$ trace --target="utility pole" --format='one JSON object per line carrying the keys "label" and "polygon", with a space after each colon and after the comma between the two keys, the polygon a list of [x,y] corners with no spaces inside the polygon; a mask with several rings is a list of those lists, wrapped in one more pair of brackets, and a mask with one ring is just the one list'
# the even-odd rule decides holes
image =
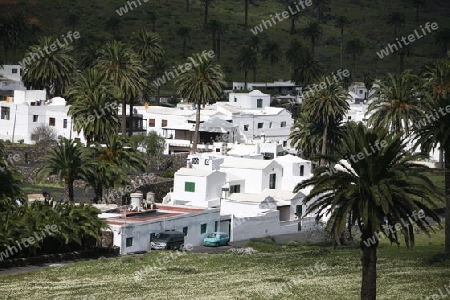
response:
{"label": "utility pole", "polygon": [[13,143],[14,143],[15,133],[16,123],[17,109],[17,105],[16,103],[15,110],[14,122],[13,127],[12,142]]}

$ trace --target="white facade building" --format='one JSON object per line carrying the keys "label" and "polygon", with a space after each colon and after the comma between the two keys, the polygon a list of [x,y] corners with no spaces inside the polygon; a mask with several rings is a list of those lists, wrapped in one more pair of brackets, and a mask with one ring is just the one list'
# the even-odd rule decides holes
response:
{"label": "white facade building", "polygon": [[30,90],[16,90],[13,97],[7,101],[0,101],[0,139],[16,142],[22,140],[26,143],[35,143],[31,139],[31,135],[36,128],[42,125],[52,127],[58,137],[71,138],[77,138],[84,143],[84,137],[82,133],[78,134],[72,130],[72,123],[71,118],[67,116],[68,107],[66,105],[66,101],[62,98],[54,98],[46,101],[46,94],[44,90],[40,91]]}
{"label": "white facade building", "polygon": [[202,244],[204,238],[211,232],[217,231],[219,224],[220,217],[218,208],[210,209],[182,206],[157,204],[153,210],[143,212],[111,213],[104,213],[99,216],[106,220],[108,225],[113,233],[113,245],[120,247],[120,254],[124,255],[126,254],[145,251],[150,251],[150,244],[152,237],[158,233],[167,230],[175,230],[185,233],[185,245],[197,246]]}
{"label": "white facade building", "polygon": [[21,66],[19,65],[2,65],[4,66],[0,66],[0,90],[7,91],[22,90],[26,90],[26,89],[22,81],[21,72]]}

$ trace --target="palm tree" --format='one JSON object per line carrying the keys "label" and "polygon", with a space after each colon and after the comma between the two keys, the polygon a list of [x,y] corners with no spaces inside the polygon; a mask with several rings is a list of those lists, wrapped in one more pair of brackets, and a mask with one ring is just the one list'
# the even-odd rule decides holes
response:
{"label": "palm tree", "polygon": [[206,25],[208,21],[209,9],[210,3],[211,5],[212,0],[203,0],[204,4],[204,25]]}
{"label": "palm tree", "polygon": [[318,22],[320,22],[323,17],[324,13],[324,12],[329,10],[331,5],[330,4],[330,0],[316,0],[314,1],[313,2],[313,11],[314,9],[317,13],[318,17]]}
{"label": "palm tree", "polygon": [[404,16],[402,13],[398,12],[393,12],[387,16],[387,22],[388,24],[393,26],[394,28],[394,37],[396,37],[398,28],[405,24],[405,20]]}
{"label": "palm tree", "polygon": [[364,99],[367,99],[373,86],[375,78],[372,76],[371,72],[365,72],[363,76],[363,80],[365,88],[366,88],[367,92],[364,97]]}
{"label": "palm tree", "polygon": [[48,95],[59,95],[63,94],[74,74],[75,62],[71,55],[72,46],[66,46],[61,48],[56,51],[52,51],[48,53],[44,51],[43,56],[38,54],[43,52],[41,49],[50,49],[50,47],[54,42],[51,37],[44,37],[39,40],[39,45],[30,46],[25,56],[25,60],[29,62],[25,68],[23,76],[23,81],[28,88],[32,87],[35,89],[46,89]]}
{"label": "palm tree", "polygon": [[72,32],[74,32],[76,27],[79,23],[80,19],[79,15],[73,12],[70,12],[66,17],[64,20],[65,25],[69,26],[71,28]]}
{"label": "palm tree", "polygon": [[302,29],[303,34],[304,38],[306,38],[310,39],[311,43],[311,52],[313,56],[314,54],[314,50],[316,43],[321,37],[323,33],[322,29],[318,21],[309,21],[306,26],[306,27]]}
{"label": "palm tree", "polygon": [[79,75],[75,84],[69,88],[68,95],[72,104],[68,110],[68,114],[74,121],[74,130],[79,133],[83,131],[88,147],[92,141],[97,142],[103,142],[111,133],[116,131],[119,125],[118,117],[116,109],[117,105],[114,97],[116,89],[111,83],[106,80],[105,75],[98,70],[94,69],[87,69],[83,74]]}
{"label": "palm tree", "polygon": [[189,12],[190,4],[190,0],[186,0],[186,12]]}
{"label": "palm tree", "polygon": [[205,29],[211,33],[213,50],[216,54],[217,60],[220,61],[221,45],[221,39],[223,35],[227,28],[227,26],[221,22],[216,20],[212,20],[208,22]]}
{"label": "palm tree", "polygon": [[[305,213],[316,213],[316,220],[320,220],[324,214],[329,214],[329,220],[327,226],[333,234],[336,243],[338,243],[340,234],[346,229],[351,233],[351,228],[356,225],[361,232],[362,270],[361,300],[376,300],[377,257],[378,237],[383,229],[382,219],[386,218],[391,229],[396,224],[408,224],[401,231],[404,235],[409,245],[413,246],[414,234],[409,216],[422,210],[426,216],[440,223],[439,217],[431,208],[437,200],[441,199],[438,189],[426,175],[428,167],[413,162],[420,159],[420,155],[410,155],[407,151],[407,141],[398,135],[393,136],[387,131],[381,128],[367,128],[361,123],[357,124],[350,122],[336,155],[322,158],[327,160],[329,164],[335,164],[334,171],[330,173],[329,168],[321,167],[315,169],[313,177],[297,185],[294,192],[313,185],[312,191],[304,198],[304,204],[310,204]],[[425,218],[415,218],[417,226],[428,234],[432,226]],[[354,160],[356,153],[367,153],[367,149],[373,149],[377,147],[370,155],[365,155],[362,159]],[[387,234],[391,241],[398,243],[397,232],[391,232]],[[385,226],[384,231],[390,231]]]}
{"label": "palm tree", "polygon": [[80,179],[80,176],[83,170],[83,162],[81,147],[80,145],[71,140],[66,139],[62,139],[54,149],[50,149],[47,156],[45,158],[46,163],[38,169],[37,178],[41,179],[50,175],[57,175],[64,183],[64,202],[74,202],[74,194],[73,185],[75,180]]}
{"label": "palm tree", "polygon": [[292,81],[299,85],[306,86],[313,83],[323,72],[323,68],[320,62],[317,58],[313,57],[309,50],[305,49],[299,59],[301,59],[294,64],[294,70],[292,76]]}
{"label": "palm tree", "polygon": [[138,55],[141,61],[146,64],[150,64],[162,58],[164,52],[161,43],[161,36],[157,33],[151,32],[144,30],[142,30],[132,36],[132,41],[135,51]]}
{"label": "palm tree", "polygon": [[[332,122],[340,122],[345,114],[350,108],[347,100],[348,96],[348,92],[344,90],[338,82],[333,81],[327,84],[327,78],[324,76],[318,79],[314,90],[312,89],[303,100],[302,104],[304,111],[311,115],[312,120],[315,122],[319,122],[324,125],[321,154],[325,156],[327,149],[328,133]],[[323,83],[325,83],[325,88],[323,87]],[[323,161],[321,161],[321,165],[323,165]]]}
{"label": "palm tree", "polygon": [[150,22],[152,26],[152,31],[155,32],[156,32],[156,22],[158,19],[158,15],[153,12],[148,12],[147,15],[148,15],[148,19]]}
{"label": "palm tree", "polygon": [[[290,25],[290,35],[294,35],[296,32],[296,30],[295,25],[300,16],[299,12],[294,14],[290,13],[289,15]],[[292,4],[292,3],[287,7],[286,11],[290,11],[290,7]],[[295,8],[291,8],[292,12],[294,9]]]}
{"label": "palm tree", "polygon": [[405,70],[400,75],[388,73],[388,79],[380,82],[380,86],[374,89],[374,93],[369,99],[374,101],[369,104],[367,115],[372,113],[367,124],[370,126],[380,126],[394,133],[404,133],[407,137],[412,129],[411,124],[420,119],[423,115],[419,100],[420,95],[419,80],[418,76],[412,74],[411,70]]}
{"label": "palm tree", "polygon": [[189,101],[193,101],[197,106],[196,121],[193,145],[191,150],[192,154],[197,152],[197,145],[199,137],[200,113],[202,104],[209,100],[213,100],[219,98],[222,92],[222,88],[226,83],[224,79],[224,75],[219,64],[212,60],[204,60],[198,64],[191,56],[187,60],[193,65],[192,69],[182,74],[176,79],[175,84],[178,85],[178,91],[181,96]]}
{"label": "palm tree", "polygon": [[274,78],[273,69],[273,65],[278,62],[281,58],[281,51],[280,46],[277,42],[273,41],[267,41],[262,50],[262,55],[264,59],[269,59],[270,63],[270,71],[272,79]]}
{"label": "palm tree", "polygon": [[293,70],[299,65],[302,60],[304,55],[307,50],[303,45],[298,39],[292,39],[285,53],[286,60],[288,61]]}
{"label": "palm tree", "polygon": [[16,171],[14,166],[11,161],[6,158],[4,151],[5,147],[3,141],[0,141],[0,180],[2,183],[0,186],[0,211],[6,211],[10,207],[16,205],[16,199],[21,198],[22,194],[20,188],[20,184],[22,184],[22,177],[20,173]]}
{"label": "palm tree", "polygon": [[245,5],[244,9],[245,13],[245,27],[248,27],[248,13],[250,4],[253,4],[253,0],[244,0]]}
{"label": "palm tree", "polygon": [[[146,83],[145,77],[147,73],[143,67],[138,55],[125,44],[115,40],[106,44],[105,47],[100,50],[99,57],[95,66],[98,69],[105,74],[106,78],[112,82],[119,90],[117,98],[122,99],[122,108],[121,131],[124,137],[126,134],[126,102],[129,101],[131,103],[141,96]],[[130,107],[130,116],[132,116],[132,107]],[[132,131],[132,124],[130,124],[130,131]]]}
{"label": "palm tree", "polygon": [[256,68],[257,64],[257,54],[254,49],[249,46],[246,46],[242,47],[239,53],[237,61],[238,67],[239,69],[244,71],[244,89],[247,90],[248,75],[248,71],[250,70],[254,70]]}
{"label": "palm tree", "polygon": [[[450,254],[450,172],[447,170],[450,170],[450,132],[448,129],[450,126],[450,113],[443,113],[443,109],[449,106],[450,100],[450,63],[447,59],[433,63],[430,67],[427,67],[427,71],[424,75],[425,81],[425,87],[428,92],[425,106],[426,114],[426,122],[420,126],[416,126],[416,130],[418,138],[418,144],[422,146],[426,151],[440,147],[441,152],[444,157],[445,167],[445,191],[446,197],[445,236],[445,252]],[[436,115],[436,111],[440,111],[437,118],[432,115]]]}
{"label": "palm tree", "polygon": [[322,138],[322,133],[317,123],[312,120],[310,115],[307,112],[301,111],[298,116],[291,128],[289,138],[291,147],[293,147],[300,153],[303,158],[307,159],[311,159],[315,156],[320,152],[320,145]]}
{"label": "palm tree", "polygon": [[440,45],[441,45],[443,50],[444,54],[447,54],[450,43],[450,28],[446,28],[446,29],[439,30],[436,34],[436,37],[435,42]]}
{"label": "palm tree", "polygon": [[346,44],[345,49],[348,54],[352,57],[353,66],[352,67],[352,73],[354,72],[357,58],[363,54],[365,49],[364,45],[359,38],[354,38],[356,39],[349,40]]}
{"label": "palm tree", "polygon": [[111,16],[105,23],[105,30],[110,32],[113,36],[114,39],[117,39],[121,29],[122,25],[121,19],[115,16]]}
{"label": "palm tree", "polygon": [[419,22],[419,11],[420,7],[426,7],[427,1],[428,0],[411,0],[412,4],[416,5],[415,6],[416,12],[416,17],[415,15],[416,21],[418,24]]}
{"label": "palm tree", "polygon": [[399,56],[399,63],[400,71],[401,73],[404,69],[405,61],[405,57],[409,57],[414,54],[413,50],[413,46],[410,44],[406,45],[405,45],[395,52],[395,54]]}
{"label": "palm tree", "polygon": [[182,26],[177,30],[177,34],[182,40],[182,55],[184,59],[186,56],[186,48],[187,42],[190,37],[191,28],[186,26]]}
{"label": "palm tree", "polygon": [[343,63],[344,37],[344,29],[350,27],[348,26],[352,23],[351,22],[347,17],[343,16],[338,16],[335,20],[334,26],[340,30],[341,42],[340,64],[340,69],[344,68],[343,67]]}

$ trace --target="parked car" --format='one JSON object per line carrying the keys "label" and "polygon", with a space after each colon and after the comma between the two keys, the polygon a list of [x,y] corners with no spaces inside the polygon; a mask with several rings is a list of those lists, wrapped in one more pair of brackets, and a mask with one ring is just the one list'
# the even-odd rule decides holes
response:
{"label": "parked car", "polygon": [[183,248],[184,242],[184,236],[183,232],[176,231],[172,230],[173,231],[167,231],[161,232],[155,235],[155,236],[151,241],[151,249],[162,250],[166,249],[169,250],[173,249],[177,249],[181,250]]}
{"label": "parked car", "polygon": [[209,234],[208,234],[206,238],[204,238],[203,245],[206,246],[214,246],[227,245],[230,239],[228,234],[223,232],[214,232]]}

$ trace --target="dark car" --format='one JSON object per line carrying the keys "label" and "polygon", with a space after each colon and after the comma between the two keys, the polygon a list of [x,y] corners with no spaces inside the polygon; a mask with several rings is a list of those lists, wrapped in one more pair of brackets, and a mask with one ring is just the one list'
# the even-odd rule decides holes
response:
{"label": "dark car", "polygon": [[181,250],[183,248],[184,242],[184,235],[182,232],[176,231],[165,231],[157,234],[155,236],[151,241],[151,249],[162,250],[166,249],[169,250],[173,249],[177,249]]}

